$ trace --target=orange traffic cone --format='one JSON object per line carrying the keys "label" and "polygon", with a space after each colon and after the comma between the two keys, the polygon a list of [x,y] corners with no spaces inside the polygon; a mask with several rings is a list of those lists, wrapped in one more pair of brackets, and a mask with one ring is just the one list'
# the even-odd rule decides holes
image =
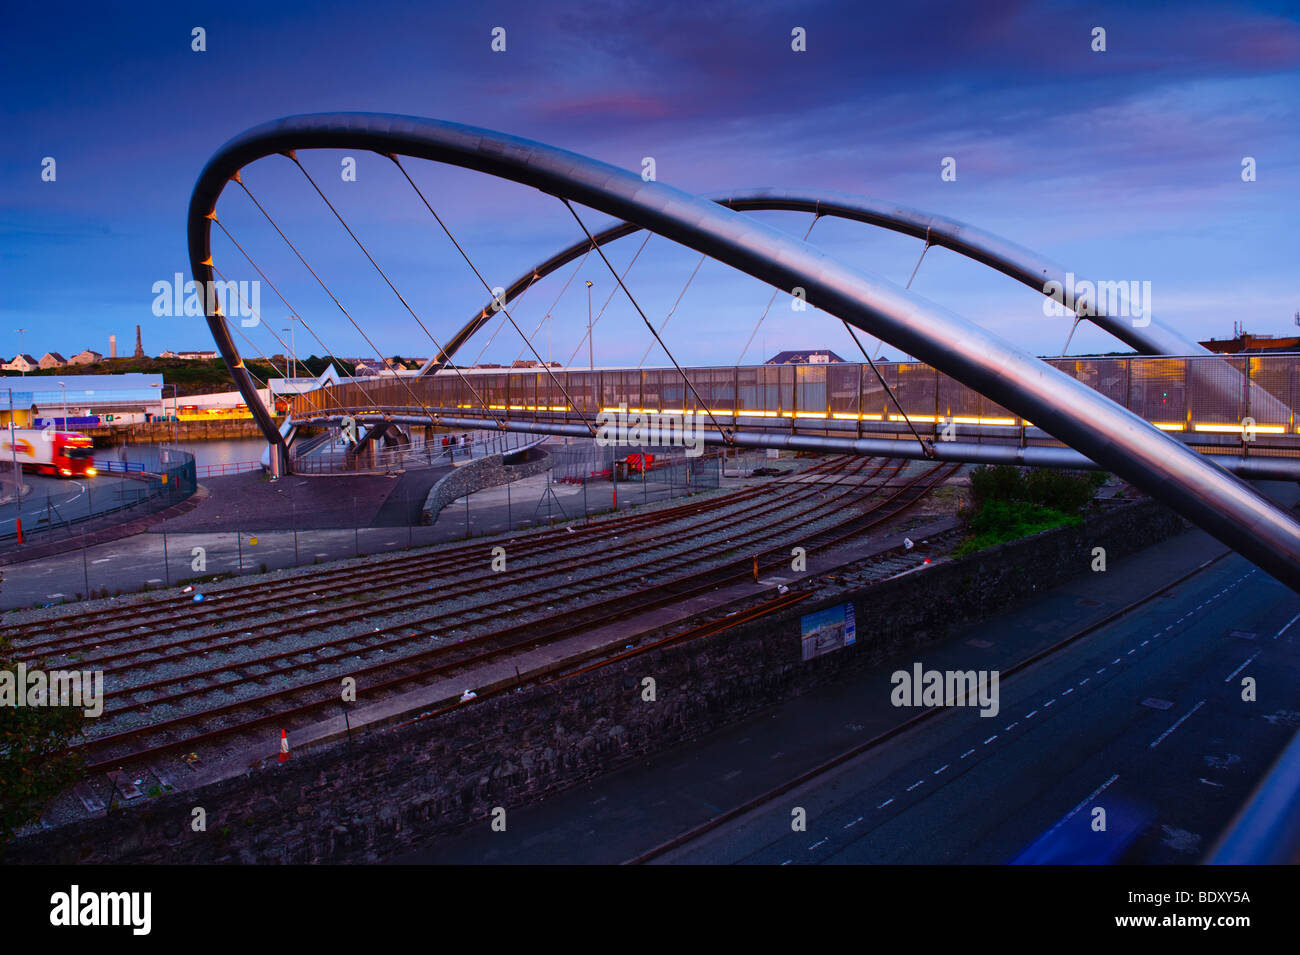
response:
{"label": "orange traffic cone", "polygon": [[283,763],[289,760],[290,754],[286,731],[282,728],[281,735],[281,742],[280,747],[279,762]]}

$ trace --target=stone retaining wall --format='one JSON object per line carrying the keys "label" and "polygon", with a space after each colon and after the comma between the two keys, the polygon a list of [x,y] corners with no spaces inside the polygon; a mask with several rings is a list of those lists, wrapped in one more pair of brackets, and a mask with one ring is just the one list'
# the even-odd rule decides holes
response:
{"label": "stone retaining wall", "polygon": [[492,487],[504,485],[522,478],[545,472],[551,467],[550,454],[539,449],[533,449],[541,456],[515,464],[505,464],[504,457],[517,455],[521,452],[512,452],[508,455],[496,454],[477,459],[456,468],[432,486],[421,512],[421,523],[425,525],[433,524],[441,510],[454,501],[470,493]]}

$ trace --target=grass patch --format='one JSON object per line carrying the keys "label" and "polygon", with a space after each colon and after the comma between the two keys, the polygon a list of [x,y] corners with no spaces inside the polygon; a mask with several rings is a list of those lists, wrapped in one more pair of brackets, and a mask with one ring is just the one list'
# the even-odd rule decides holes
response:
{"label": "grass patch", "polygon": [[953,550],[954,557],[962,557],[1000,544],[1030,536],[1060,526],[1074,526],[1082,523],[1082,516],[1025,501],[989,501],[984,504],[970,522],[971,536]]}
{"label": "grass patch", "polygon": [[1091,502],[1097,491],[1106,481],[1108,475],[1098,472],[1074,472],[1049,469],[1024,470],[1008,465],[976,467],[971,474],[971,488],[975,511],[968,524],[971,535],[954,550],[954,556],[960,557],[1061,526],[1076,526],[1082,523],[1081,511]]}

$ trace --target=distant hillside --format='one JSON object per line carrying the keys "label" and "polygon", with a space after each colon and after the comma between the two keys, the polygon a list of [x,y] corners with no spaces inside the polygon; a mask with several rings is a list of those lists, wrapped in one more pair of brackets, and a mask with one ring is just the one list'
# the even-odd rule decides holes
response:
{"label": "distant hillside", "polygon": [[[153,358],[117,358],[86,365],[79,365],[29,372],[27,377],[51,377],[64,378],[77,375],[134,373],[161,374],[166,385],[177,385],[177,395],[184,396],[215,393],[234,390],[235,386],[226,363],[221,358],[205,361]],[[245,365],[253,376],[260,381],[286,377],[283,365],[273,366],[266,361],[246,360]],[[329,362],[314,355],[298,361],[298,376],[319,376]],[[351,363],[336,359],[334,363],[343,375],[349,376],[355,371]]]}

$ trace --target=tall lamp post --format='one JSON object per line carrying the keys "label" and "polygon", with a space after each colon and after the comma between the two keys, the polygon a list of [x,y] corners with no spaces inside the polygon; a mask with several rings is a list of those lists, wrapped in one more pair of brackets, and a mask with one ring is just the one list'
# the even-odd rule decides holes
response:
{"label": "tall lamp post", "polygon": [[57,383],[62,390],[63,400],[63,425],[62,430],[69,430],[68,419],[68,411],[66,385],[61,381]]}
{"label": "tall lamp post", "polygon": [[173,410],[171,426],[173,442],[173,446],[178,446],[179,441],[178,432],[178,385],[175,383],[167,384],[165,383],[160,386],[156,384],[150,385],[150,387],[160,387],[160,397],[164,412],[166,411],[165,404],[165,392],[168,387],[172,388],[173,392]]}
{"label": "tall lamp post", "polygon": [[592,305],[591,292],[593,284],[590,280],[585,282],[588,293],[588,331],[589,353],[589,369],[594,371],[594,348],[592,322]]}

